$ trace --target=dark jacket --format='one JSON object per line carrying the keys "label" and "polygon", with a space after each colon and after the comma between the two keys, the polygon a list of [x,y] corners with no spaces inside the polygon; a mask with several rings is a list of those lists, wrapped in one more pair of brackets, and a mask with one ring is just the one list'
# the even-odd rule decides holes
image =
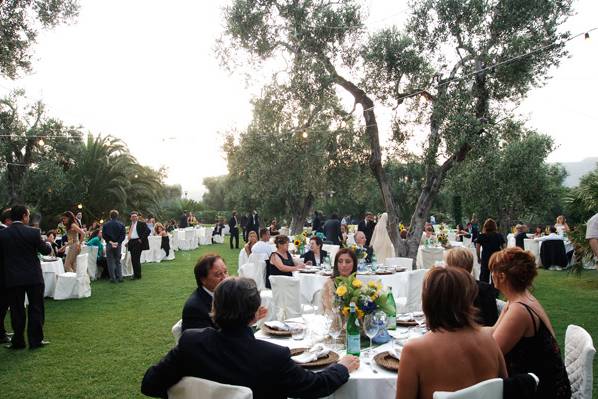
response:
{"label": "dark jacket", "polygon": [[[312,265],[316,265],[315,256],[315,254],[310,250],[303,255],[304,262],[311,261]],[[320,263],[321,265],[324,261],[325,257],[328,255],[327,251],[321,250],[320,251]]]}
{"label": "dark jacket", "polygon": [[[150,229],[145,222],[139,221],[138,221],[136,225],[137,234],[138,234],[141,247],[142,250],[148,250],[149,248],[149,243],[148,236],[150,235],[151,231]],[[129,251],[131,247],[131,245],[130,244],[129,247]]]}
{"label": "dark jacket", "polygon": [[498,318],[498,310],[496,301],[497,295],[496,289],[491,285],[485,282],[480,281],[476,281],[478,288],[478,294],[474,301],[474,305],[480,312],[478,318],[481,325],[486,326],[494,326]]}
{"label": "dark jacket", "polygon": [[209,328],[202,330],[191,329],[183,333],[177,346],[170,351],[158,364],[149,368],[142,381],[141,392],[148,396],[166,398],[168,389],[186,376],[193,376],[227,384],[249,387],[253,392],[253,399],[314,398],[329,396],[349,379],[347,368],[339,364],[335,364],[320,372],[315,373],[304,369],[295,363],[290,357],[290,352],[288,348],[260,340],[255,338],[250,328],[244,328],[219,331]]}
{"label": "dark jacket", "polygon": [[14,222],[11,226],[0,231],[0,259],[2,259],[3,264],[2,268],[4,272],[4,283],[6,287],[11,287],[40,284],[44,283],[40,262],[37,254],[48,255],[51,253],[51,246],[43,241],[39,229],[27,226],[19,222]]}
{"label": "dark jacket", "polygon": [[514,236],[515,240],[516,246],[522,249],[526,249],[524,247],[524,239],[527,239],[527,237],[526,233],[520,232],[522,233],[519,233]]}
{"label": "dark jacket", "polygon": [[251,215],[248,215],[247,227],[247,231],[254,231],[259,234],[260,225],[259,216],[258,214],[252,215],[254,214],[249,214]]}
{"label": "dark jacket", "polygon": [[184,228],[188,227],[188,221],[187,216],[186,214],[182,214],[179,221],[179,228]]}
{"label": "dark jacket", "polygon": [[342,238],[342,235],[340,227],[340,221],[337,219],[330,219],[325,222],[323,227],[324,233],[327,241],[335,245],[339,245]]}
{"label": "dark jacket", "polygon": [[320,218],[317,216],[315,216],[312,222],[312,231],[317,232],[322,232],[322,224]]}
{"label": "dark jacket", "polygon": [[369,247],[373,233],[376,223],[372,221],[366,224],[365,220],[362,220],[358,225],[358,231],[363,231],[366,237],[366,246],[368,246]]}
{"label": "dark jacket", "polygon": [[202,287],[198,287],[191,295],[185,303],[182,314],[182,331],[193,328],[215,327],[209,313],[211,312],[212,304],[212,298]]}
{"label": "dark jacket", "polygon": [[126,236],[125,225],[117,219],[112,219],[102,226],[102,231],[103,237],[106,242],[116,242],[120,244],[123,242]]}
{"label": "dark jacket", "polygon": [[237,221],[235,217],[231,217],[228,222],[229,227],[230,231],[231,234],[235,234],[238,232]]}
{"label": "dark jacket", "polygon": [[540,249],[540,257],[542,264],[544,268],[548,268],[552,266],[558,266],[563,268],[567,267],[568,261],[564,244],[564,240],[546,240],[542,242]]}

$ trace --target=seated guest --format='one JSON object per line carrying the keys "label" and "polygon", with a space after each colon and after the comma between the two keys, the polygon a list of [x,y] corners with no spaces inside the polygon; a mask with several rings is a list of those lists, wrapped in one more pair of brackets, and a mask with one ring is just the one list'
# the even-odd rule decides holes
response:
{"label": "seated guest", "polygon": [[272,251],[272,246],[269,241],[270,241],[270,237],[269,230],[263,227],[260,231],[260,240],[256,244],[252,246],[251,250],[252,254],[262,254],[264,259],[268,259]]}
{"label": "seated guest", "polygon": [[536,226],[535,230],[534,231],[534,239],[542,237],[544,234],[544,230],[542,226]]}
{"label": "seated guest", "polygon": [[473,303],[477,290],[472,275],[458,268],[450,268],[434,267],[426,275],[422,290],[422,308],[430,332],[419,338],[407,341],[401,353],[397,384],[396,399],[432,399],[434,391],[456,391],[489,379],[507,377],[504,358],[489,329],[481,328],[475,321],[475,310]]}
{"label": "seated guest", "polygon": [[550,226],[548,235],[545,235],[538,238],[533,238],[538,241],[557,240],[564,240],[563,236],[557,233],[557,230],[555,226]]}
{"label": "seated guest", "polygon": [[495,286],[508,300],[496,324],[492,329],[494,338],[504,354],[509,374],[534,373],[540,380],[535,398],[571,398],[571,389],[567,374],[549,317],[540,303],[529,290],[537,274],[535,258],[531,252],[515,247],[506,249],[492,255],[489,266]]}
{"label": "seated guest", "polygon": [[471,234],[468,232],[470,231],[465,230],[462,224],[458,224],[456,227],[457,232],[456,230],[457,241],[462,242],[463,242],[463,237],[471,238]]}
{"label": "seated guest", "polygon": [[570,230],[565,218],[562,214],[556,218],[555,226],[557,234],[562,235],[569,232]]}
{"label": "seated guest", "polygon": [[224,225],[223,221],[220,219],[218,219],[214,227],[212,234],[212,241],[213,245],[215,243],[214,238],[214,236],[220,235],[221,236],[223,235],[223,231]]}
{"label": "seated guest", "polygon": [[275,238],[276,251],[272,252],[266,264],[266,287],[271,288],[269,277],[273,275],[292,276],[292,272],[302,269],[305,265],[301,262],[296,264],[288,249],[289,245],[289,237],[282,235],[280,235]]}
{"label": "seated guest", "polygon": [[342,222],[340,227],[341,229],[341,240],[340,245],[341,247],[345,247],[347,244],[348,232],[348,228],[347,224],[344,224]]}
{"label": "seated guest", "polygon": [[243,250],[247,256],[251,255],[253,247],[258,241],[257,233],[254,231],[250,231],[248,234],[248,240],[246,244],[244,245]]}
{"label": "seated guest", "polygon": [[524,239],[527,239],[527,233],[526,235],[527,230],[527,226],[519,224],[515,225],[516,233],[514,237],[516,246],[522,249],[524,249]]}
{"label": "seated guest", "polygon": [[422,234],[422,240],[430,239],[435,238],[435,232],[432,224],[430,223],[426,223],[424,227],[424,230]]}
{"label": "seated guest", "polygon": [[366,263],[372,263],[373,249],[372,247],[366,247],[366,237],[363,231],[359,231],[357,232],[356,232],[354,237],[358,250],[363,251],[367,253],[365,260]]}
{"label": "seated guest", "polygon": [[106,257],[104,254],[104,247],[102,233],[102,229],[98,229],[91,232],[90,239],[86,242],[87,246],[97,247],[98,249],[96,262],[97,266],[101,268],[101,278],[108,278],[107,262]]}
{"label": "seated guest", "polygon": [[183,309],[182,316],[182,331],[191,328],[198,328],[213,327],[214,325],[209,315],[212,308],[212,300],[216,286],[228,276],[228,272],[225,264],[223,260],[219,255],[213,254],[206,254],[200,258],[194,268],[194,272],[197,285],[197,289],[193,292],[186,302]]}
{"label": "seated guest", "polygon": [[168,257],[170,252],[170,238],[167,231],[161,223],[156,223],[154,227],[154,235],[162,237],[161,238],[161,249],[165,250],[166,257]]}
{"label": "seated guest", "polygon": [[280,233],[277,226],[277,222],[276,219],[273,219],[269,227],[269,230],[270,236],[275,236],[279,234]]}
{"label": "seated guest", "polygon": [[[474,305],[479,311],[478,323],[484,326],[494,326],[498,318],[498,310],[496,301],[497,293],[494,287],[488,283],[477,280],[476,282],[478,289],[477,295],[474,300]],[[455,267],[463,269],[471,274],[473,269],[473,255],[470,250],[462,247],[457,247],[449,250],[446,255],[446,263],[447,267]]]}
{"label": "seated guest", "polygon": [[322,250],[323,243],[321,238],[315,236],[310,238],[309,244],[311,249],[302,256],[305,264],[308,265],[315,265],[319,266],[323,263],[325,258],[328,254],[327,251]]}
{"label": "seated guest", "polygon": [[336,286],[335,281],[336,277],[347,277],[357,272],[357,259],[354,251],[353,251],[348,248],[341,248],[336,254],[334,259],[333,272],[331,278],[326,281],[322,291],[322,308],[324,314],[331,314],[334,310],[334,305]]}
{"label": "seated guest", "polygon": [[166,227],[166,231],[169,233],[175,230],[177,227],[176,223],[174,219],[172,219],[167,223]]}
{"label": "seated guest", "polygon": [[297,398],[316,398],[330,395],[349,379],[349,373],[359,368],[359,359],[353,356],[345,356],[338,362],[319,372],[308,371],[293,361],[288,348],[255,338],[250,326],[265,315],[264,308],[260,307],[261,299],[254,280],[234,277],[227,279],[218,285],[214,294],[213,318],[220,331],[212,328],[187,330],[182,335],[178,344],[157,364],[148,369],[142,381],[141,392],[147,396],[167,398],[167,390],[186,376],[199,377],[220,383],[247,387],[252,390],[254,398],[279,399],[290,397]]}
{"label": "seated guest", "polygon": [[47,242],[51,244],[52,249],[51,256],[60,257],[58,258],[63,258],[65,255],[66,246],[60,245],[57,243],[56,236],[56,232],[55,230],[51,230],[47,232]]}

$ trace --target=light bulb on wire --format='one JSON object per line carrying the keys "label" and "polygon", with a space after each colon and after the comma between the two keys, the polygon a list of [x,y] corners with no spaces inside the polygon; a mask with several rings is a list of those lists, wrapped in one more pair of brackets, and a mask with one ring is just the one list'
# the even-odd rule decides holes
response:
{"label": "light bulb on wire", "polygon": [[305,140],[306,138],[307,140],[308,134],[305,130],[302,134],[302,136]]}
{"label": "light bulb on wire", "polygon": [[38,142],[38,143],[40,146],[44,146],[45,143],[43,139],[40,139]]}
{"label": "light bulb on wire", "polygon": [[82,204],[78,204],[77,207],[78,209],[82,209],[83,207],[83,205]]}

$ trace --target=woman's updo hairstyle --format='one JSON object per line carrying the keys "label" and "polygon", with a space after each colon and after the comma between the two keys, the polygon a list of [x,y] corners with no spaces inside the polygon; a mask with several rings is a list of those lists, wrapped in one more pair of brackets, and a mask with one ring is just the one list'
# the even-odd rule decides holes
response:
{"label": "woman's updo hairstyle", "polygon": [[521,292],[530,287],[534,279],[537,275],[537,271],[535,257],[530,251],[525,251],[518,247],[512,247],[494,253],[491,257],[489,263],[489,268],[491,272],[504,273],[509,284],[514,291]]}
{"label": "woman's updo hairstyle", "polygon": [[274,240],[274,244],[275,244],[277,248],[285,244],[289,243],[289,238],[285,235],[277,235]]}

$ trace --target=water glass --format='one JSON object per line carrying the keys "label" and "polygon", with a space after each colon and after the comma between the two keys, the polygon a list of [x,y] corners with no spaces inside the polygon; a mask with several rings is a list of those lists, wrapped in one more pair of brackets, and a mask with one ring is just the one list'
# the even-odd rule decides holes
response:
{"label": "water glass", "polygon": [[305,331],[306,329],[304,325],[298,324],[292,323],[294,324],[289,324],[291,335],[294,340],[303,340],[305,336]]}
{"label": "water glass", "polygon": [[370,341],[368,352],[368,357],[371,353],[373,344],[372,339],[378,334],[380,326],[380,322],[378,316],[374,313],[370,313],[365,316],[364,321],[365,332],[368,337]]}

